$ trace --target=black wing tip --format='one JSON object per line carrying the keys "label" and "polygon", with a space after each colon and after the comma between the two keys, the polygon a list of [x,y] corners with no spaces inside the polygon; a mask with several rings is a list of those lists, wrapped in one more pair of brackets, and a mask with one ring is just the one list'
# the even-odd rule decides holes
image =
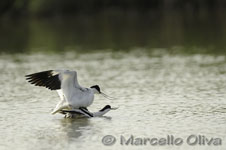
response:
{"label": "black wing tip", "polygon": [[33,79],[39,77],[41,75],[50,73],[54,70],[46,70],[48,71],[36,72],[38,73],[29,74],[25,75],[26,80]]}
{"label": "black wing tip", "polygon": [[25,77],[35,76],[36,75],[45,73],[49,73],[55,70],[45,70],[47,71],[43,71],[30,74],[25,75]]}
{"label": "black wing tip", "polygon": [[31,74],[25,75],[26,80],[31,84],[35,85],[36,86],[40,86],[45,87],[50,90],[57,90],[61,88],[60,81],[58,78],[58,75],[53,75],[52,72],[54,70],[46,70],[48,71],[44,71]]}

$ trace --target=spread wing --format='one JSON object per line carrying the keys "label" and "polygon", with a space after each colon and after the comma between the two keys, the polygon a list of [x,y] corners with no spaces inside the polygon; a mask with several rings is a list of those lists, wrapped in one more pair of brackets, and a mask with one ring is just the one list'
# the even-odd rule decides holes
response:
{"label": "spread wing", "polygon": [[51,90],[57,90],[61,89],[61,81],[59,77],[59,74],[54,74],[54,71],[52,70],[47,70],[49,71],[37,72],[39,73],[30,74],[25,76],[27,81],[36,86],[42,86],[47,88]]}

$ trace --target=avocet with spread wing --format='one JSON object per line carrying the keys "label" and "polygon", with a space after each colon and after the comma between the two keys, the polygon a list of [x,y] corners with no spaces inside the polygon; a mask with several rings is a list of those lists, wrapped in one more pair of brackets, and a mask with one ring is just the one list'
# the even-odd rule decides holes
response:
{"label": "avocet with spread wing", "polygon": [[[47,70],[49,71],[45,71],[32,74],[26,75],[26,80],[32,84],[36,86],[42,86],[47,88],[51,90],[55,90],[57,91],[59,95],[61,100],[60,101],[52,112],[52,114],[54,114],[58,112],[62,112],[62,110],[74,110],[79,109],[83,110],[82,112],[88,111],[87,108],[89,106],[93,103],[94,98],[94,94],[100,94],[107,98],[112,98],[101,92],[101,91],[99,86],[97,85],[91,86],[90,88],[86,88],[79,85],[77,78],[77,72],[75,71],[63,70]],[[110,108],[106,109],[110,111]]]}

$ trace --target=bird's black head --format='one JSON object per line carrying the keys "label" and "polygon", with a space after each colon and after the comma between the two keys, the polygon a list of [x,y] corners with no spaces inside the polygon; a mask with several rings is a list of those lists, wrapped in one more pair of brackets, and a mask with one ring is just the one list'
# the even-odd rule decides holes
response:
{"label": "bird's black head", "polygon": [[94,88],[95,89],[100,93],[101,93],[100,88],[98,85],[93,85],[95,86],[91,86],[90,88]]}
{"label": "bird's black head", "polygon": [[105,107],[100,110],[101,111],[105,111],[107,109],[111,109],[111,106],[110,105],[106,105]]}

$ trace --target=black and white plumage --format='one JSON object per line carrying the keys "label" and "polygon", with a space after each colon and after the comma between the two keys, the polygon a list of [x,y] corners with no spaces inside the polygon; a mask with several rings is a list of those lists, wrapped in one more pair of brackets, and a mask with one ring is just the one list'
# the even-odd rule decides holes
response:
{"label": "black and white plumage", "polygon": [[32,84],[36,85],[37,86],[43,86],[51,90],[57,90],[61,89],[61,81],[59,77],[59,74],[54,75],[54,71],[52,70],[47,70],[49,71],[45,71],[41,72],[28,75],[26,75],[26,79]]}
{"label": "black and white plumage", "polygon": [[78,109],[82,107],[85,108],[89,106],[93,103],[94,98],[94,94],[101,94],[106,97],[107,97],[107,95],[101,92],[99,86],[95,85],[89,88],[85,88],[79,85],[77,78],[77,72],[75,71],[63,70],[47,70],[49,71],[45,71],[32,74],[26,75],[26,80],[32,84],[36,86],[40,86],[45,87],[51,90],[57,90],[61,100],[53,111],[52,114],[54,114],[64,109],[70,110],[71,109]]}
{"label": "black and white plumage", "polygon": [[87,110],[89,109],[83,108],[68,110],[61,110],[60,113],[65,114],[65,117],[68,118],[83,117],[89,117],[87,118],[94,117],[100,117],[102,116],[111,110],[114,110],[118,108],[113,108],[109,105],[106,105],[106,106],[102,108],[102,109],[97,112],[93,112],[93,113],[89,111]]}

